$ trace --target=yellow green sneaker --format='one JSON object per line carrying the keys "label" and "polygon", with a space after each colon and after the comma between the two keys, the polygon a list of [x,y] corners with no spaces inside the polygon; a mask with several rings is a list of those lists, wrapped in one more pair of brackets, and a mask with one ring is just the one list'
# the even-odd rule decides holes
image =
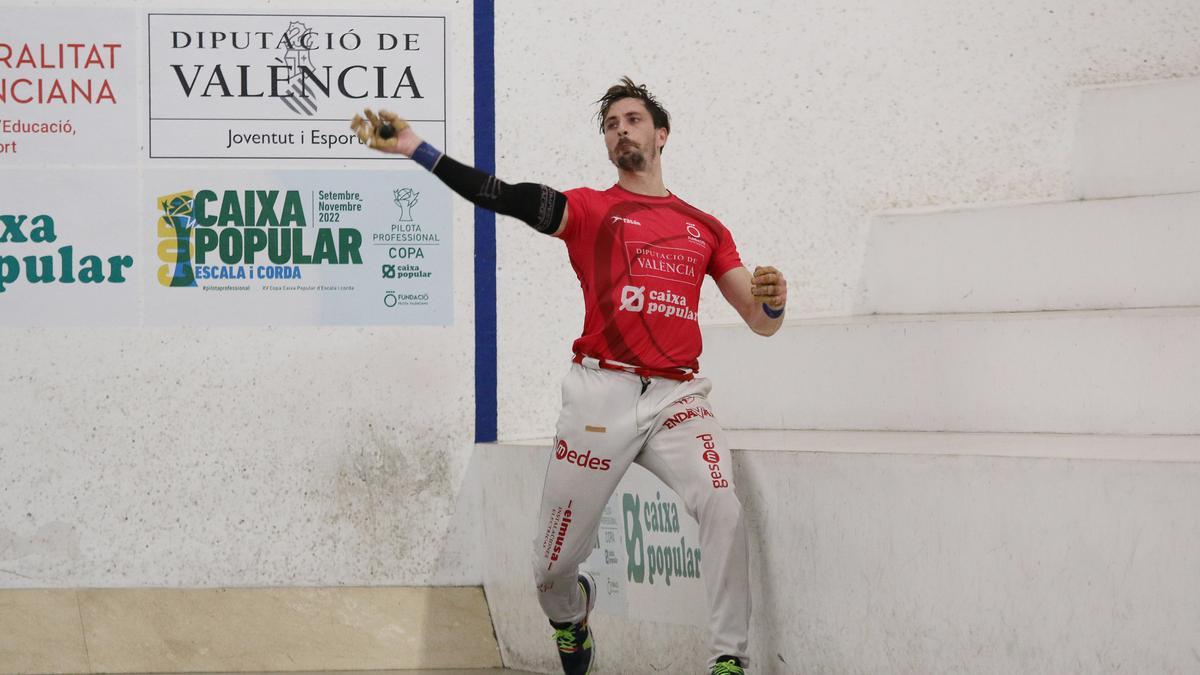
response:
{"label": "yellow green sneaker", "polygon": [[588,623],[588,617],[595,604],[595,581],[589,573],[581,573],[577,579],[586,604],[586,611],[584,619],[577,623],[560,623],[551,621],[551,626],[555,629],[553,637],[556,642],[565,675],[586,675],[591,672],[595,654],[593,638]]}
{"label": "yellow green sneaker", "polygon": [[745,671],[739,658],[732,656],[722,655],[716,660],[711,669],[711,675],[744,675]]}

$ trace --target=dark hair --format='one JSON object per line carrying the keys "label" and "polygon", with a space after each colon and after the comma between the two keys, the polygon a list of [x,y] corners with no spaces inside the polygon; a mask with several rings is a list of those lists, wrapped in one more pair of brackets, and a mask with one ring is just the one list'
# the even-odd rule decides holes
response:
{"label": "dark hair", "polygon": [[627,76],[622,78],[620,83],[609,88],[605,94],[597,102],[601,106],[597,116],[602,134],[604,129],[604,121],[608,111],[613,104],[620,100],[627,98],[633,98],[642,101],[649,112],[655,128],[665,128],[669,133],[670,129],[669,114],[659,103],[644,85],[637,85]]}

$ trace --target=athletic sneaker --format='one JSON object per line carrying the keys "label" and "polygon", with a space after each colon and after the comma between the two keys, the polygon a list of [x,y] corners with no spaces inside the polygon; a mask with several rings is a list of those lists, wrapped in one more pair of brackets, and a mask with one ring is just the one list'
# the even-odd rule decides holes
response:
{"label": "athletic sneaker", "polygon": [[588,617],[595,604],[595,580],[589,573],[581,573],[577,579],[586,604],[585,618],[580,623],[564,623],[550,622],[555,629],[553,637],[556,642],[565,675],[586,675],[591,672],[591,668],[594,661],[594,648],[593,639],[588,624]]}
{"label": "athletic sneaker", "polygon": [[711,675],[744,675],[745,672],[740,660],[736,657],[723,655],[717,659],[711,670]]}

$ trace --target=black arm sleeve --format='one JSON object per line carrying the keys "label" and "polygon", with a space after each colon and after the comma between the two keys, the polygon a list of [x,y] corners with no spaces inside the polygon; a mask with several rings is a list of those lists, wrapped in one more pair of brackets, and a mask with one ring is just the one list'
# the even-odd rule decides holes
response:
{"label": "black arm sleeve", "polygon": [[478,169],[462,164],[443,154],[437,162],[432,172],[459,195],[479,206],[503,215],[515,217],[542,233],[552,234],[558,229],[567,205],[566,195],[545,185],[530,183],[508,184]]}

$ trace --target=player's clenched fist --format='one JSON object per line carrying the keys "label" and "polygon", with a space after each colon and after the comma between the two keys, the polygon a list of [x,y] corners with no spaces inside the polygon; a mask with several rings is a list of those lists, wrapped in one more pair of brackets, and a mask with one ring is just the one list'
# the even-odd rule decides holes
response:
{"label": "player's clenched fist", "polygon": [[754,271],[751,283],[752,293],[755,299],[765,303],[773,309],[781,309],[786,305],[787,291],[786,279],[776,268],[769,266],[757,266]]}
{"label": "player's clenched fist", "polygon": [[351,128],[362,142],[369,147],[380,151],[400,154],[411,157],[420,144],[421,140],[410,127],[406,120],[387,110],[381,110],[377,113],[369,109],[364,109],[364,116],[356,115],[351,122]]}

